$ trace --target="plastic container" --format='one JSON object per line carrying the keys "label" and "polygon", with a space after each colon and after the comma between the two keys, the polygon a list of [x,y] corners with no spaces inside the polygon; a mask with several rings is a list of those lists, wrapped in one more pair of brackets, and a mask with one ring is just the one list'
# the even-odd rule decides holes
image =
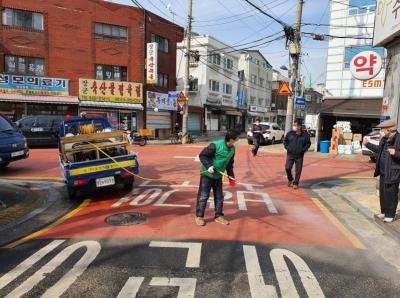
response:
{"label": "plastic container", "polygon": [[320,152],[323,153],[329,153],[329,150],[331,143],[330,141],[321,141],[320,144]]}

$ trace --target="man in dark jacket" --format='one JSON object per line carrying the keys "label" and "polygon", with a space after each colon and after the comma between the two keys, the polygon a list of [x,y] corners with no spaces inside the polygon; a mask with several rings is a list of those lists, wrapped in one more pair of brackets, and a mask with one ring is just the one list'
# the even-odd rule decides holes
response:
{"label": "man in dark jacket", "polygon": [[[298,119],[294,121],[292,131],[288,132],[284,140],[284,146],[287,151],[287,158],[285,168],[287,174],[288,182],[288,186],[294,189],[298,188],[300,178],[303,166],[303,162],[305,151],[306,153],[311,145],[310,137],[307,132],[302,131],[302,121]],[[293,178],[292,169],[295,163],[295,178]]]}
{"label": "man in dark jacket", "polygon": [[380,176],[380,202],[381,214],[376,215],[380,218],[384,218],[384,222],[393,222],[395,217],[398,203],[398,195],[400,179],[400,137],[396,127],[396,122],[393,120],[387,120],[378,125],[378,128],[381,128],[381,139],[379,145],[375,145],[368,142],[368,140],[364,137],[364,145],[373,152],[377,153],[376,166],[374,175],[375,177]]}
{"label": "man in dark jacket", "polygon": [[201,164],[201,175],[196,207],[196,216],[195,220],[197,225],[201,226],[205,226],[204,215],[206,206],[212,188],[213,191],[215,206],[215,222],[226,225],[230,223],[224,218],[223,209],[223,192],[222,173],[226,171],[229,178],[230,185],[234,186],[235,182],[233,168],[235,149],[234,144],[239,140],[239,132],[232,130],[227,132],[225,139],[214,141],[201,151],[199,157]]}
{"label": "man in dark jacket", "polygon": [[252,153],[254,157],[256,156],[261,142],[263,137],[262,135],[263,131],[262,132],[262,127],[260,124],[260,119],[256,119],[255,123],[253,124],[251,129],[253,136],[253,146]]}

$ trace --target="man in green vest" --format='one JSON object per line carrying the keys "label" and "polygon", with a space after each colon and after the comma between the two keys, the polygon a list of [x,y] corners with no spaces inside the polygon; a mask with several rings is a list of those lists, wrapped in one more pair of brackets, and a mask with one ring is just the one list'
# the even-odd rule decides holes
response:
{"label": "man in green vest", "polygon": [[235,149],[234,144],[238,141],[240,134],[235,129],[227,132],[225,139],[218,140],[213,142],[203,149],[199,156],[201,163],[201,175],[199,189],[197,198],[196,215],[196,224],[200,226],[205,226],[204,215],[206,206],[212,188],[214,194],[215,208],[215,222],[226,225],[230,223],[224,218],[223,209],[223,192],[222,173],[227,172],[229,179],[230,185],[234,186],[235,182],[233,168]]}

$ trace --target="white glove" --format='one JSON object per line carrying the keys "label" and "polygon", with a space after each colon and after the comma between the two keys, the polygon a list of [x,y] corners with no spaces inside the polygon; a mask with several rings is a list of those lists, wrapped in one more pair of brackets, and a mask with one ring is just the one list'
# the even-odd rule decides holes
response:
{"label": "white glove", "polygon": [[212,166],[210,167],[209,167],[207,171],[212,174],[215,172],[214,167]]}

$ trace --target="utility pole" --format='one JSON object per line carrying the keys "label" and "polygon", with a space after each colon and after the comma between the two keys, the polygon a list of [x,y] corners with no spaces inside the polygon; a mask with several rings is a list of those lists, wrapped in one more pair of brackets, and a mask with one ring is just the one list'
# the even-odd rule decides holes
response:
{"label": "utility pole", "polygon": [[301,58],[301,28],[302,12],[303,8],[304,0],[298,0],[297,6],[296,19],[295,29],[294,36],[294,42],[289,45],[289,53],[291,56],[293,61],[292,66],[290,85],[292,89],[292,95],[288,99],[287,112],[285,126],[285,133],[288,133],[291,129],[293,120],[295,113],[295,99],[299,92],[299,66]]}
{"label": "utility pole", "polygon": [[186,44],[185,48],[186,52],[186,59],[184,85],[184,92],[187,99],[186,103],[184,107],[184,111],[182,125],[182,144],[186,144],[188,139],[187,135],[188,131],[188,117],[189,93],[190,77],[189,79],[190,73],[190,64],[191,46],[191,42],[192,20],[192,0],[189,0],[188,5],[188,20],[186,32]]}

